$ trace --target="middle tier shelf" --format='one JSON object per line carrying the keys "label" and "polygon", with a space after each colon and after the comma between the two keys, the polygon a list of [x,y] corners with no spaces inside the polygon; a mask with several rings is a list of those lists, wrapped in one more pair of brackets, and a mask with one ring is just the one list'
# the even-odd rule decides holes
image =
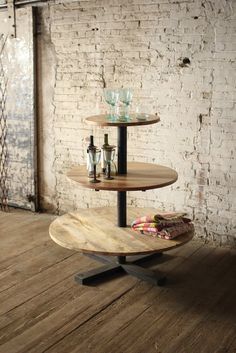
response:
{"label": "middle tier shelf", "polygon": [[116,175],[113,180],[107,180],[101,176],[98,178],[102,181],[95,184],[91,183],[87,175],[86,166],[82,165],[78,166],[74,166],[68,173],[67,176],[72,180],[76,182],[86,188],[98,190],[121,191],[133,191],[154,189],[159,188],[173,184],[178,178],[177,172],[171,168],[160,165],[146,163],[132,162],[128,162],[128,171],[126,175]]}

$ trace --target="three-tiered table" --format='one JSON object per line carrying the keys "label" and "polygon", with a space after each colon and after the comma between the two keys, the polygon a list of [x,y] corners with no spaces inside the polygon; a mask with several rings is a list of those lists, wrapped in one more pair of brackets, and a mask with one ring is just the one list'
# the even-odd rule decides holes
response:
{"label": "three-tiered table", "polygon": [[148,236],[143,236],[131,230],[130,225],[131,221],[140,216],[148,214],[155,214],[156,210],[148,208],[126,208],[126,191],[143,191],[168,186],[175,182],[178,177],[177,173],[172,169],[164,166],[137,162],[127,163],[127,127],[152,124],[159,122],[159,117],[153,115],[141,121],[132,116],[129,122],[110,122],[105,114],[86,118],[87,123],[100,126],[114,126],[118,128],[118,175],[112,180],[101,179],[100,183],[90,183],[85,166],[75,166],[67,173],[70,179],[89,189],[117,191],[117,211],[114,207],[91,208],[67,214],[56,219],[50,226],[49,232],[52,239],[61,246],[79,251],[105,264],[103,266],[87,272],[76,274],[75,280],[82,284],[88,284],[93,280],[118,271],[124,271],[141,279],[160,285],[164,284],[166,278],[161,274],[139,266],[138,263],[153,255],[161,256],[163,252],[182,245],[192,239],[193,232],[186,233],[173,240],[165,240]]}

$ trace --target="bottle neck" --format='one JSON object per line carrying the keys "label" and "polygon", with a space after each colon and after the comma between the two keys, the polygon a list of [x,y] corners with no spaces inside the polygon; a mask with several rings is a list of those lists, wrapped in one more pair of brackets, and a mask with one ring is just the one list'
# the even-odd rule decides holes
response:
{"label": "bottle neck", "polygon": [[108,134],[104,134],[104,146],[108,146],[109,145],[108,140]]}
{"label": "bottle neck", "polygon": [[94,144],[94,140],[93,135],[90,135],[90,142],[88,148],[89,149],[91,149],[95,147]]}

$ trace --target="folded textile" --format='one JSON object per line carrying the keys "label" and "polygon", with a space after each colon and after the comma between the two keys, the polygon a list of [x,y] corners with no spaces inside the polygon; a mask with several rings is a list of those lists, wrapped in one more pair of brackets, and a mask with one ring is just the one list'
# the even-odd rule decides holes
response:
{"label": "folded textile", "polygon": [[181,218],[183,219],[175,220],[154,222],[150,222],[134,224],[131,225],[132,229],[137,230],[142,230],[147,227],[152,228],[154,228],[158,230],[161,230],[168,227],[177,226],[182,224],[191,222],[191,220],[187,218]]}
{"label": "folded textile", "polygon": [[140,223],[147,223],[165,221],[170,221],[170,220],[174,221],[178,221],[182,219],[183,219],[186,214],[186,213],[168,212],[158,212],[157,214],[153,215],[149,215],[137,218],[132,222],[131,226],[133,226]]}
{"label": "folded textile", "polygon": [[185,223],[180,226],[176,226],[163,229],[160,231],[159,231],[155,228],[148,228],[144,230],[141,230],[140,232],[145,235],[151,235],[154,237],[156,237],[169,240],[173,239],[179,236],[180,235],[193,230],[194,228],[193,224],[191,223]]}
{"label": "folded textile", "polygon": [[137,218],[137,219],[132,222],[131,227],[133,230],[141,232],[143,234],[149,234],[155,237],[158,237],[164,239],[173,239],[178,236],[193,229],[193,225],[190,219],[186,217],[186,213],[166,212],[160,212],[155,215],[150,216],[150,215]]}

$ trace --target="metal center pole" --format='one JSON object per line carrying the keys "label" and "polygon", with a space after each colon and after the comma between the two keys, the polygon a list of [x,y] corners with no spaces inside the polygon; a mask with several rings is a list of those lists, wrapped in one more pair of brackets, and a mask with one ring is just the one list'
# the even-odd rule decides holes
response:
{"label": "metal center pole", "polygon": [[127,174],[127,127],[125,126],[122,126],[118,127],[118,174]]}
{"label": "metal center pole", "polygon": [[[125,126],[121,126],[119,127],[118,128],[118,174],[121,175],[127,174],[127,127]],[[126,191],[118,191],[117,196],[117,200],[118,226],[121,227],[126,227],[127,223],[127,219],[126,200]]]}

